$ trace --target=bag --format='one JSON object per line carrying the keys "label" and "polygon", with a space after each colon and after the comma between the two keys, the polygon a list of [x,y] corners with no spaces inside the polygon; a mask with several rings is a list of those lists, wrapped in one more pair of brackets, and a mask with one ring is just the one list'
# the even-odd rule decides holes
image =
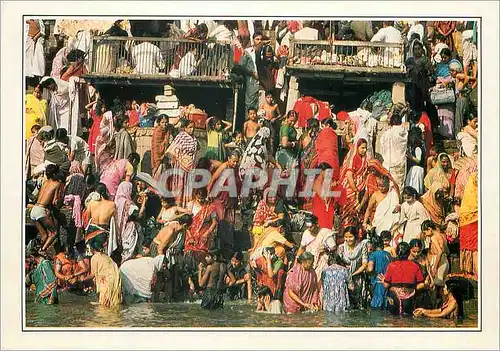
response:
{"label": "bag", "polygon": [[208,118],[208,115],[203,111],[199,109],[194,109],[187,115],[188,119],[194,122],[195,126],[195,128],[200,129],[205,129],[206,127],[206,122]]}
{"label": "bag", "polygon": [[431,101],[434,105],[453,104],[455,101],[455,94],[453,89],[439,88],[434,88],[430,90],[430,97]]}

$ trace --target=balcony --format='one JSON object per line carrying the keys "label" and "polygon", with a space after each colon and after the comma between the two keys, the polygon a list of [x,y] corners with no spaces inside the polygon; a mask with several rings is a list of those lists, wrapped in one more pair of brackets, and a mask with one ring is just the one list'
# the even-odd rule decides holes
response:
{"label": "balcony", "polygon": [[406,71],[404,65],[404,46],[402,42],[397,44],[354,41],[328,41],[306,40],[292,40],[290,43],[290,55],[287,67],[288,71],[300,71],[304,73],[334,74],[351,74],[367,76],[376,75],[382,76],[393,75],[403,76]]}
{"label": "balcony", "polygon": [[233,50],[232,43],[223,41],[203,42],[197,42],[186,39],[135,37],[120,37],[101,36],[92,38],[92,47],[89,60],[90,72],[83,77],[93,79],[98,78],[115,80],[154,81],[181,81],[225,83],[229,82],[229,76],[233,63]]}

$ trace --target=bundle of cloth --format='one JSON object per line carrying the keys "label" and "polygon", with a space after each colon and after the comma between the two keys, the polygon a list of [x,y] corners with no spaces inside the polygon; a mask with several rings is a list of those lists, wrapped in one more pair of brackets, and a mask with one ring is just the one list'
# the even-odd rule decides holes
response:
{"label": "bundle of cloth", "polygon": [[391,91],[387,90],[381,90],[369,96],[361,103],[360,108],[364,110],[371,110],[373,118],[379,121],[386,121],[390,110],[393,104],[392,101],[392,95]]}

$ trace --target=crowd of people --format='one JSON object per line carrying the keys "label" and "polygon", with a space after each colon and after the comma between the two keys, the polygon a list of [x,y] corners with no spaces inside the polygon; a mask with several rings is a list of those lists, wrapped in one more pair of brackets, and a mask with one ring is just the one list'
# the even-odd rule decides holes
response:
{"label": "crowd of people", "polygon": [[[165,114],[157,116],[151,143],[152,174],[148,176],[137,170],[141,160],[129,131],[136,123],[138,106],[111,111],[97,90],[94,101],[86,106],[91,126],[87,140],[77,135],[69,122],[65,124],[59,98],[65,91],[60,79],[46,77],[36,85],[26,104],[27,141],[26,146],[26,205],[38,235],[27,244],[26,283],[34,289],[39,303],[57,303],[59,290],[95,291],[99,304],[108,306],[145,301],[164,301],[200,298],[202,309],[222,308],[225,299],[247,299],[257,310],[272,313],[290,313],[321,310],[337,312],[363,308],[386,309],[396,315],[413,315],[417,317],[463,317],[463,290],[458,279],[465,277],[477,280],[478,204],[478,126],[477,103],[470,95],[477,87],[477,48],[474,55],[473,37],[460,54],[452,31],[446,32],[441,22],[410,25],[385,22],[374,38],[391,38],[396,32],[407,37],[411,53],[406,61],[409,80],[405,101],[394,104],[388,114],[388,129],[377,135],[370,108],[321,115],[299,108],[281,112],[272,88],[267,90],[254,66],[255,49],[265,57],[267,52],[259,43],[261,32],[253,33],[253,45],[242,54],[241,67],[250,67],[246,88],[247,118],[241,131],[231,132],[232,124],[216,116],[206,121],[207,149],[200,151],[193,120],[182,118],[174,127]],[[251,225],[245,229],[252,244],[244,248],[234,239],[238,214],[251,213]],[[191,172],[197,168],[211,173],[207,184],[193,190]],[[266,175],[259,186],[243,192],[248,179],[254,179],[256,170]],[[457,153],[446,154],[442,141],[452,139],[461,143]],[[451,274],[451,256],[460,255],[460,274]],[[346,135],[337,136],[337,123],[348,125]],[[227,174],[231,174],[237,194],[229,192]],[[348,21],[351,33],[357,33],[359,23]],[[276,184],[276,178],[294,183],[292,191],[282,182]],[[45,89],[51,92],[49,103],[41,97]],[[453,22],[452,29],[470,25]],[[368,41],[370,22],[365,22]],[[285,27],[294,29],[295,20]],[[259,90],[264,98],[258,103]],[[298,241],[293,232],[302,234]],[[47,106],[60,106],[47,111]],[[163,175],[173,170],[166,180]]]}

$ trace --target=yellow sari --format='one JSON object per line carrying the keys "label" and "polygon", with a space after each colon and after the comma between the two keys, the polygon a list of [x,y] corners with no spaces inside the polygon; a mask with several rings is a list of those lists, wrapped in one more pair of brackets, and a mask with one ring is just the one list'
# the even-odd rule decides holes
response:
{"label": "yellow sari", "polygon": [[96,288],[99,298],[99,304],[107,307],[116,306],[120,304],[122,300],[122,295],[121,278],[119,270],[117,266],[110,257],[100,252],[96,252],[91,259],[91,273],[95,275]]}
{"label": "yellow sari", "polygon": [[32,135],[31,130],[32,127],[37,124],[43,127],[47,124],[47,101],[43,99],[39,100],[32,94],[27,94],[25,97],[25,139],[29,139]]}

